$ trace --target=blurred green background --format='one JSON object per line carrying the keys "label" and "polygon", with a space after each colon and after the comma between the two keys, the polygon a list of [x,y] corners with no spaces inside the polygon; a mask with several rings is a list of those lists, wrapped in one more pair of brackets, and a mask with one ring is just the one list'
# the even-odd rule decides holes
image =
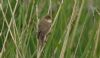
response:
{"label": "blurred green background", "polygon": [[100,19],[100,0],[0,0],[0,57],[3,58],[38,58],[37,42],[38,41],[37,36],[37,29],[38,21],[40,21],[42,17],[46,16],[49,11],[51,16],[53,21],[51,31],[49,35],[48,34],[48,39],[40,57],[41,58],[100,58]]}

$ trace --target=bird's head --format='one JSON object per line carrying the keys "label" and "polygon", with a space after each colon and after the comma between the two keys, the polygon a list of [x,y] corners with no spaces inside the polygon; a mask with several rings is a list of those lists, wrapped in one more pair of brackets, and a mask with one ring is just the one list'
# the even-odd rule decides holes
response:
{"label": "bird's head", "polygon": [[46,17],[45,15],[45,19],[48,23],[52,23],[52,19],[51,19],[50,15],[47,15]]}

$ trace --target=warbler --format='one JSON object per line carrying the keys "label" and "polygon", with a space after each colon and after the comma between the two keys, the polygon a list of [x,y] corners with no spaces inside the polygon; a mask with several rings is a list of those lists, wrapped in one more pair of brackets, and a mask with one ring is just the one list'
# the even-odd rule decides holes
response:
{"label": "warbler", "polygon": [[39,45],[42,46],[43,46],[43,45],[45,41],[46,38],[47,40],[47,34],[49,33],[49,29],[50,29],[52,23],[52,19],[51,19],[50,15],[46,15],[48,16],[43,17],[41,21],[39,22],[38,29],[38,35]]}

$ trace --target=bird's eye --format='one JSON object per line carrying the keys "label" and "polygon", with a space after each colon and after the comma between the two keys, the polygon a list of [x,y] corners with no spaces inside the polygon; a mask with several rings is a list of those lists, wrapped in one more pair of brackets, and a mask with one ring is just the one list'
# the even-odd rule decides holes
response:
{"label": "bird's eye", "polygon": [[48,16],[45,16],[45,19],[51,19],[50,15],[46,15]]}

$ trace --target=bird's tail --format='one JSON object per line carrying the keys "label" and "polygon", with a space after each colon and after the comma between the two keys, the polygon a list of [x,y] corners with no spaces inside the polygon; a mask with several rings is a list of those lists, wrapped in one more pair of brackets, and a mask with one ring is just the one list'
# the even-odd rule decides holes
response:
{"label": "bird's tail", "polygon": [[43,32],[39,32],[38,35],[38,45],[41,49],[43,47],[44,43],[45,34]]}

